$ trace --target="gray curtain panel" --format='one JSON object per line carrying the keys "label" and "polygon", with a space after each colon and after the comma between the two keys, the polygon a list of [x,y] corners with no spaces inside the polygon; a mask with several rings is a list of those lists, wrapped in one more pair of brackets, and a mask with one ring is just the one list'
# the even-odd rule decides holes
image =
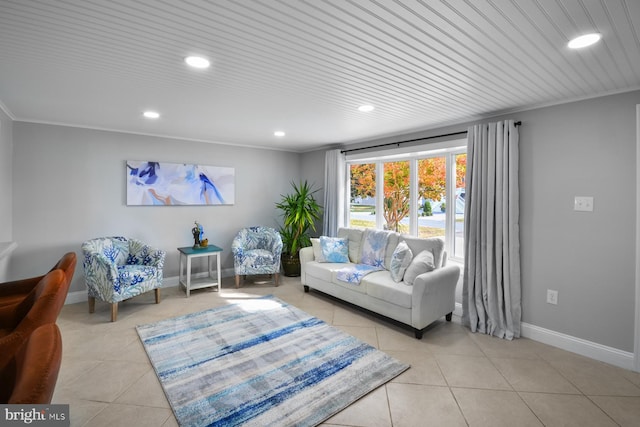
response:
{"label": "gray curtain panel", "polygon": [[328,150],[325,155],[325,169],[324,192],[323,234],[332,237],[336,237],[338,228],[344,226],[344,215],[346,179],[346,167],[345,156],[339,148],[332,150]]}
{"label": "gray curtain panel", "polygon": [[519,235],[519,189],[518,179],[519,133],[513,120],[470,126],[468,132],[465,208],[465,268],[463,282],[463,324],[468,325],[471,330],[508,339],[520,337],[521,305],[520,250]]}

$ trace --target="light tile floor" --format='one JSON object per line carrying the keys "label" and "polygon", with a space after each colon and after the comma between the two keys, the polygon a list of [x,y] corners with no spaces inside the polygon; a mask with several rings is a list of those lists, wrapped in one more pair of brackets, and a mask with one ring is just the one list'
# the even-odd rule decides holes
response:
{"label": "light tile floor", "polygon": [[241,289],[235,290],[232,278],[224,278],[222,293],[205,289],[193,291],[190,298],[178,287],[163,289],[162,302],[156,306],[152,292],[120,304],[117,323],[110,323],[108,304],[97,302],[95,314],[89,314],[86,302],[63,307],[58,321],[63,337],[63,360],[53,402],[70,404],[71,426],[177,426],[176,421],[135,330],[138,325],[226,304],[237,299],[272,294],[411,365],[409,370],[327,420],[323,426],[480,426],[640,426],[640,374],[615,367],[524,338],[508,341],[473,333],[455,321],[438,321],[427,329],[422,340],[416,340],[411,331],[315,292],[304,294],[298,278],[284,278],[276,289],[271,283],[247,281]]}

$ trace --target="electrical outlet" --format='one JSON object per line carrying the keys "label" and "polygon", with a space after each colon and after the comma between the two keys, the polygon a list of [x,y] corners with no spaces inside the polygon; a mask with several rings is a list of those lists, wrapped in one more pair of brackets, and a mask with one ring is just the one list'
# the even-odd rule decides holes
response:
{"label": "electrical outlet", "polygon": [[574,199],[574,211],[593,212],[594,198],[589,196],[576,196]]}
{"label": "electrical outlet", "polygon": [[547,303],[555,305],[559,304],[558,303],[558,291],[556,290],[547,289]]}

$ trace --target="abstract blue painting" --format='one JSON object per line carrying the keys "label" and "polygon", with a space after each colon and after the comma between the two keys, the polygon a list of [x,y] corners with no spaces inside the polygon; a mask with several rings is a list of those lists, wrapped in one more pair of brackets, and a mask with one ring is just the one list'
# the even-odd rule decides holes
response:
{"label": "abstract blue painting", "polygon": [[126,161],[127,205],[234,205],[235,183],[235,169],[227,167],[207,166],[192,164],[157,162],[149,161]]}

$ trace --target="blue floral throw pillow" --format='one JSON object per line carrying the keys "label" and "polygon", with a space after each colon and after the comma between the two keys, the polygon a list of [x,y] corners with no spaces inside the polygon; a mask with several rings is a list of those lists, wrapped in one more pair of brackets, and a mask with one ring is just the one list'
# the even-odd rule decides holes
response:
{"label": "blue floral throw pillow", "polygon": [[384,267],[385,251],[389,235],[388,231],[384,231],[367,229],[364,233],[363,240],[361,258],[360,263],[378,267]]}
{"label": "blue floral throw pillow", "polygon": [[324,236],[320,236],[320,242],[322,253],[326,261],[326,262],[337,263],[349,263],[348,252],[348,238],[336,238]]}

